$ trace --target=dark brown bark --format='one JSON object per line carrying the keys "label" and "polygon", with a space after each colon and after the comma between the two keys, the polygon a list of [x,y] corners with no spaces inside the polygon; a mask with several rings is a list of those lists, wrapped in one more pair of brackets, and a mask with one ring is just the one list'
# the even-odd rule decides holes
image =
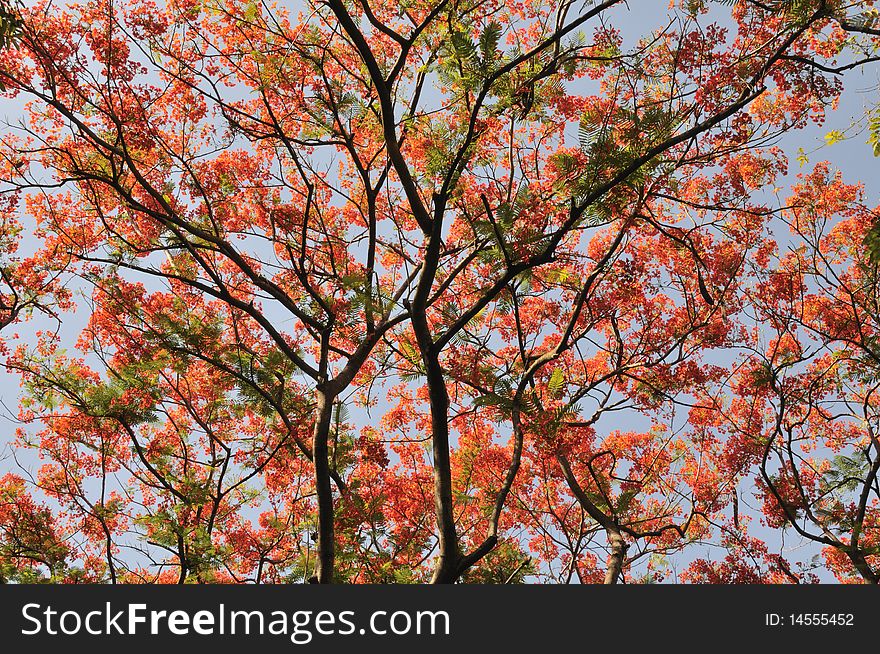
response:
{"label": "dark brown bark", "polygon": [[448,416],[449,400],[443,373],[436,356],[432,355],[426,363],[428,370],[429,397],[431,412],[435,510],[438,532],[438,543],[439,551],[431,583],[452,583],[459,577],[459,554],[453,507]]}
{"label": "dark brown bark", "polygon": [[314,572],[309,582],[327,584],[332,582],[333,577],[335,553],[334,528],[334,515],[329,458],[329,436],[334,398],[324,389],[319,387],[316,391],[316,420],[313,432],[312,457],[317,505],[318,522],[317,527],[317,556]]}
{"label": "dark brown bark", "polygon": [[435,514],[438,533],[438,555],[431,583],[453,583],[459,576],[459,554],[453,507],[448,415],[449,398],[443,371],[431,339],[424,308],[420,310],[413,307],[412,323],[425,368],[431,415]]}

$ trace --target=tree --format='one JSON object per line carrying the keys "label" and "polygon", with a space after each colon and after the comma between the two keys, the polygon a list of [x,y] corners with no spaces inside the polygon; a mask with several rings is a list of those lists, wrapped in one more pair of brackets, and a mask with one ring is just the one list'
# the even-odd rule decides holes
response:
{"label": "tree", "polygon": [[[6,362],[27,386],[20,419],[41,426],[19,437],[48,459],[35,484],[63,507],[77,545],[67,558],[86,561],[109,581],[521,581],[526,574],[617,583],[642,559],[664,557],[724,531],[737,506],[736,487],[758,460],[731,467],[729,445],[717,436],[739,417],[720,400],[732,377],[722,352],[749,342],[748,311],[763,311],[760,274],[746,263],[772,246],[765,227],[781,209],[759,198],[787,168],[773,140],[823,118],[842,91],[841,75],[876,59],[861,49],[877,37],[864,5],[829,0],[682,2],[670,8],[671,21],[631,46],[613,25],[626,8],[621,0],[574,3],[438,0],[386,4],[333,0],[306,4],[299,16],[255,2],[92,2],[62,10],[50,4],[5,9],[15,36],[0,56],[0,80],[8,96],[26,101],[24,121],[4,138],[2,175],[9,198],[24,197],[42,273],[6,283],[40,293],[14,295],[11,308],[52,293],[89,314],[70,356],[62,332],[42,332],[35,347],[18,346]],[[634,429],[607,429],[619,414],[633,416]],[[607,550],[604,566],[590,548]]]}
{"label": "tree", "polygon": [[877,379],[875,337],[877,322],[877,269],[863,243],[878,213],[865,206],[860,186],[847,184],[825,164],[819,164],[794,187],[787,214],[794,241],[787,252],[772,251],[773,263],[761,273],[753,290],[755,318],[768,324],[768,340],[761,349],[756,341],[751,356],[741,364],[736,399],[728,412],[736,428],[748,441],[760,472],[757,482],[763,493],[764,512],[771,527],[787,527],[822,546],[828,565],[842,581],[856,575],[869,583],[878,583],[877,555],[878,453],[876,401]]}

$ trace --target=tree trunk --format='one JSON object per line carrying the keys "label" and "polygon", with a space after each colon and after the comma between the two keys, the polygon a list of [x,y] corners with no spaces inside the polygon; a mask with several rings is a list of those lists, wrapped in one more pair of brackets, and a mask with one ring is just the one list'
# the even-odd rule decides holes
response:
{"label": "tree trunk", "polygon": [[622,573],[625,558],[628,547],[620,531],[615,529],[606,530],[608,542],[611,550],[608,559],[604,584],[609,585],[616,584]]}
{"label": "tree trunk", "polygon": [[331,485],[328,444],[334,398],[323,389],[318,388],[316,392],[316,421],[313,432],[313,441],[312,445],[314,478],[318,513],[317,538],[317,558],[314,572],[309,582],[325,584],[331,583],[333,578],[335,549],[334,536],[334,512]]}
{"label": "tree trunk", "polygon": [[449,399],[442,371],[436,356],[432,353],[425,360],[427,371],[432,428],[432,441],[435,513],[438,530],[438,544],[439,552],[431,583],[453,583],[459,577],[459,559],[458,542],[454,517],[452,490],[448,416]]}
{"label": "tree trunk", "polygon": [[847,549],[845,552],[860,576],[864,579],[866,583],[875,585],[880,584],[880,576],[871,567],[868,563],[864,554],[860,551],[851,549]]}
{"label": "tree trunk", "polygon": [[461,557],[459,550],[453,510],[448,414],[449,400],[445,377],[439,361],[439,348],[435,345],[426,314],[428,297],[436,274],[442,243],[442,200],[434,198],[438,204],[423,262],[422,272],[411,304],[405,303],[411,314],[411,323],[425,370],[431,414],[435,513],[438,532],[438,554],[431,583],[453,583],[459,578]]}

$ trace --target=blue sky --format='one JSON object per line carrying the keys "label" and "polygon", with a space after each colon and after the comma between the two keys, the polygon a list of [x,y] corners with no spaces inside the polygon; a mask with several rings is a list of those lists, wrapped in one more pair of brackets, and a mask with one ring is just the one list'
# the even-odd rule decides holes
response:
{"label": "blue sky", "polygon": [[[791,160],[789,175],[781,182],[792,183],[798,173],[808,171],[813,163],[826,159],[842,172],[846,180],[852,182],[860,180],[864,183],[868,204],[880,203],[880,160],[874,158],[863,131],[853,130],[852,125],[859,122],[867,108],[878,103],[877,89],[880,84],[880,65],[847,73],[844,92],[839,108],[830,114],[823,126],[810,125],[807,129],[787,135],[778,142]],[[34,471],[38,463],[33,452],[17,452],[15,458],[9,446],[18,424],[14,417],[20,394],[17,377],[0,371],[0,473],[16,470],[20,464],[27,470]],[[611,14],[613,24],[621,30],[628,45],[632,45],[642,36],[664,23],[668,5],[667,0],[633,0],[628,7],[616,8]],[[75,314],[65,316],[64,333],[71,343],[88,318],[82,310]],[[0,114],[9,123],[16,123],[21,117],[21,108],[16,101],[4,100],[0,104]],[[35,330],[54,326],[40,319],[18,329],[25,338]],[[832,129],[842,131],[849,137],[829,147],[824,138]],[[353,412],[353,421],[360,426],[375,420],[362,412]],[[811,163],[801,169],[796,160],[799,148],[805,152]],[[26,252],[35,248],[37,244],[30,237],[26,237],[21,249]],[[808,558],[816,551],[811,547],[800,550],[797,558]],[[602,424],[608,429],[632,427],[632,423],[617,425],[607,421]],[[753,535],[768,536],[774,535],[768,530],[753,529]],[[719,21],[725,21],[723,9],[715,8]],[[786,543],[785,548],[799,548],[799,543]],[[295,11],[301,3],[286,3]],[[788,236],[779,233],[778,239],[783,243]],[[703,554],[697,547],[691,555]],[[576,138],[576,128],[572,127],[572,139]],[[28,225],[28,216],[22,216],[23,222]],[[710,556],[719,555],[716,549]]]}

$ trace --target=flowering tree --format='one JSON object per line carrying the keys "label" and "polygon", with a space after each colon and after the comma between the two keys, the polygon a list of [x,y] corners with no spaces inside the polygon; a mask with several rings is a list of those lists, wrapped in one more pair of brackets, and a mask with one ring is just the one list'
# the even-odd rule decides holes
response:
{"label": "flowering tree", "polygon": [[[839,401],[868,410],[873,399],[850,365],[836,364],[834,398],[824,356],[867,319],[862,308],[828,326],[815,306],[840,303],[839,257],[850,257],[859,280],[873,270],[864,240],[873,223],[851,187],[811,177],[793,190],[814,208],[779,206],[765,194],[788,170],[778,137],[822,120],[841,94],[845,72],[874,62],[878,36],[873,3],[812,0],[673,3],[667,20],[635,43],[625,40],[623,2],[406,1],[397,4],[325,0],[290,10],[258,2],[175,0],[166,3],[94,1],[5,8],[0,84],[23,108],[24,120],[2,137],[2,170],[10,239],[21,238],[16,213],[37,250],[3,277],[11,290],[1,297],[11,320],[26,306],[49,307],[62,326],[10,347],[5,364],[24,384],[19,445],[37,449],[45,461],[33,483],[52,505],[37,504],[19,478],[8,478],[12,524],[64,544],[29,559],[57,579],[183,582],[348,581],[514,582],[529,577],[586,582],[659,579],[663,558],[712,539],[763,560],[780,581],[807,578],[744,530],[737,485],[758,474],[767,524],[790,527],[824,545],[834,571],[872,581],[876,437],[819,405]],[[738,559],[723,568],[697,560],[683,578],[732,582],[761,575]],[[805,239],[795,261],[779,253],[772,226],[788,219]],[[843,459],[805,464],[800,450],[866,455],[869,471],[856,474]],[[806,277],[809,299],[779,286],[787,269]],[[770,329],[779,354],[762,352],[753,319]],[[7,528],[3,543],[18,557],[29,540]],[[832,236],[819,238],[808,220],[834,225]],[[729,348],[747,348],[754,356],[730,364]]]}

